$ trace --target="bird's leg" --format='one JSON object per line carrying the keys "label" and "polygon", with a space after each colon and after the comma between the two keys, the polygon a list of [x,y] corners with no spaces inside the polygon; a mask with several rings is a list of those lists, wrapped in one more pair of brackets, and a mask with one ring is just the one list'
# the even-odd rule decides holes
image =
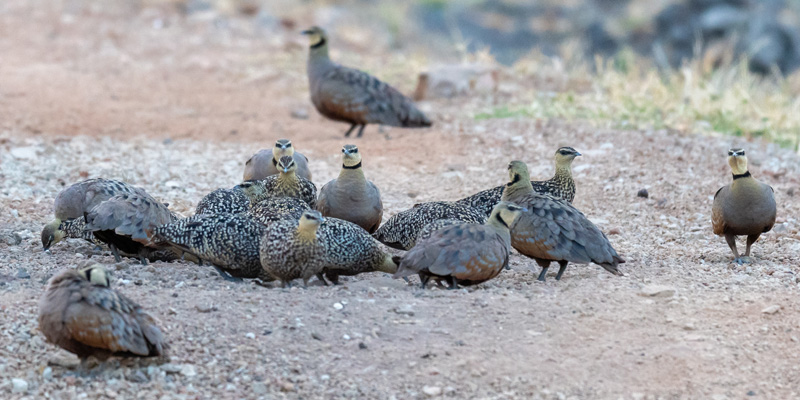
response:
{"label": "bird's leg", "polygon": [[328,286],[328,284],[322,272],[318,273],[317,272],[316,276],[323,284],[324,286]]}
{"label": "bird's leg", "polygon": [[728,244],[733,253],[734,257],[734,261],[735,263],[742,264],[742,260],[739,255],[736,244],[736,236],[732,234],[726,234],[725,237]]}
{"label": "bird's leg", "polygon": [[305,277],[303,279],[303,288],[306,289],[308,288],[308,279],[309,278]]}
{"label": "bird's leg", "polygon": [[227,281],[232,282],[242,282],[242,278],[232,277],[230,274],[223,270],[219,267],[215,265],[212,265],[213,267],[222,278]]}
{"label": "bird's leg", "polygon": [[747,238],[746,247],[746,251],[744,256],[740,258],[741,261],[747,263],[752,262],[750,255],[751,246],[757,241],[760,235],[760,233],[758,234],[752,235],[748,235]]}
{"label": "bird's leg", "polygon": [[333,285],[339,285],[339,275],[330,271],[327,271],[326,273],[326,277],[330,280]]}
{"label": "bird's leg", "polygon": [[139,260],[142,265],[145,266],[147,265],[148,261],[146,257],[146,249],[141,249],[139,252]]}
{"label": "bird's leg", "polygon": [[546,276],[546,274],[549,268],[549,266],[551,262],[548,260],[534,259],[537,263],[542,269],[537,279],[538,281],[545,282]]}
{"label": "bird's leg", "polygon": [[447,279],[449,285],[448,290],[453,290],[458,289],[456,278],[452,276],[449,276],[445,279]]}
{"label": "bird's leg", "polygon": [[425,289],[427,284],[430,279],[430,276],[420,272],[419,275],[421,281],[421,285],[422,289]]}
{"label": "bird's leg", "polygon": [[350,137],[349,136],[352,132],[358,125],[354,123],[353,123],[344,136],[346,137]]}
{"label": "bird's leg", "polygon": [[569,261],[563,260],[559,261],[558,260],[559,266],[559,270],[556,277],[556,280],[560,280],[562,276],[562,275],[566,269],[568,262]]}
{"label": "bird's leg", "polygon": [[121,262],[121,257],[119,253],[119,251],[115,245],[111,244],[109,244],[109,246],[115,259],[115,262]]}
{"label": "bird's leg", "polygon": [[364,124],[365,125],[361,125],[357,135],[359,138],[363,136],[363,132],[365,128],[366,125]]}

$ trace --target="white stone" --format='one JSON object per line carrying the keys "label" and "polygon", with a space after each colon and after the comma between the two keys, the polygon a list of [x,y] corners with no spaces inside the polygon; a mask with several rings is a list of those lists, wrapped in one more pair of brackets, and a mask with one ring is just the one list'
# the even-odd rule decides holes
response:
{"label": "white stone", "polygon": [[27,392],[28,388],[28,384],[25,380],[17,378],[13,378],[12,381],[12,393],[20,393]]}
{"label": "white stone", "polygon": [[781,308],[781,306],[779,305],[772,305],[763,309],[761,312],[767,314],[774,314],[778,312]]}
{"label": "white stone", "polygon": [[255,339],[255,333],[251,332],[246,333],[246,338],[251,339]]}
{"label": "white stone", "polygon": [[424,386],[422,390],[424,394],[425,394],[430,397],[433,397],[440,396],[442,392],[441,388],[437,386]]}
{"label": "white stone", "polygon": [[197,375],[196,369],[194,365],[190,364],[184,364],[181,368],[180,373],[185,376],[188,377],[192,377]]}
{"label": "white stone", "polygon": [[672,297],[676,292],[675,288],[667,286],[659,285],[648,285],[643,287],[640,293],[642,296],[651,297],[661,297],[665,298]]}
{"label": "white stone", "polygon": [[29,147],[16,147],[11,149],[10,152],[13,157],[20,159],[35,160],[37,157],[36,147],[27,146]]}
{"label": "white stone", "polygon": [[338,302],[333,304],[333,308],[337,310],[342,310],[344,306],[340,303]]}

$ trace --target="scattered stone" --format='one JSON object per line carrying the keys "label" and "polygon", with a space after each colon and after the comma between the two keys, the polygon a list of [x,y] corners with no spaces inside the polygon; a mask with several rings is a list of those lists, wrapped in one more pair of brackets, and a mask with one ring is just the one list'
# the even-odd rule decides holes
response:
{"label": "scattered stone", "polygon": [[251,332],[247,332],[249,333],[246,333],[245,337],[249,339],[255,339],[255,333]]}
{"label": "scattered stone", "polygon": [[359,342],[359,346],[358,344],[359,349],[364,350],[366,350],[368,348],[366,344],[363,342]]}
{"label": "scattered stone", "polygon": [[12,378],[12,393],[23,393],[28,391],[28,382],[22,379],[18,378]]}
{"label": "scattered stone", "polygon": [[27,270],[24,268],[19,268],[17,273],[16,276],[17,279],[30,279],[31,277]]}
{"label": "scattered stone", "polygon": [[180,372],[181,370],[181,366],[179,365],[173,364],[171,363],[167,363],[160,366],[160,369],[169,374],[175,374]]}
{"label": "scattered stone", "polygon": [[196,310],[201,313],[207,313],[218,310],[217,307],[209,304],[201,304],[195,306]]}
{"label": "scattered stone", "polygon": [[338,302],[333,304],[333,308],[337,310],[342,310],[344,306],[340,303]]}
{"label": "scattered stone", "polygon": [[344,334],[343,337],[344,340],[349,340],[351,339],[350,335],[346,334]]}
{"label": "scattered stone", "polygon": [[190,364],[183,364],[180,369],[180,373],[184,376],[189,377],[193,377],[197,375],[196,368],[194,365]]}
{"label": "scattered stone", "polygon": [[77,357],[71,356],[54,356],[48,360],[48,365],[53,366],[57,366],[68,369],[73,369],[79,365],[81,361]]}
{"label": "scattered stone", "polygon": [[149,378],[141,371],[143,370],[136,369],[126,376],[126,380],[135,383],[141,383],[148,382]]}
{"label": "scattered stone", "polygon": [[11,155],[16,158],[20,159],[35,160],[37,157],[36,147],[29,146],[27,147],[12,147],[10,151]]}
{"label": "scattered stone", "polygon": [[675,288],[667,286],[659,285],[649,285],[641,289],[640,296],[651,297],[660,297],[665,298],[672,297],[676,292]]}
{"label": "scattered stone", "polygon": [[611,229],[607,232],[607,235],[611,236],[612,235],[617,235],[621,234],[621,230],[619,228],[615,227]]}
{"label": "scattered stone", "polygon": [[309,118],[309,114],[307,109],[305,108],[297,108],[292,110],[290,114],[292,118],[305,120]]}
{"label": "scattered stone", "polygon": [[294,385],[291,382],[281,381],[279,383],[280,390],[283,392],[293,392],[295,389]]}
{"label": "scattered stone", "polygon": [[52,368],[48,366],[42,372],[42,376],[43,380],[48,381],[52,379],[53,377],[53,372]]}
{"label": "scattered stone", "polygon": [[412,307],[410,305],[406,304],[399,307],[393,308],[392,311],[400,315],[414,316],[415,314]]}
{"label": "scattered stone", "polygon": [[15,232],[16,233],[11,233],[5,236],[5,242],[10,246],[15,246],[21,244],[21,243],[23,239],[19,234]]}
{"label": "scattered stone", "polygon": [[763,309],[761,312],[765,314],[776,314],[781,308],[781,306],[779,305],[772,305]]}
{"label": "scattered stone", "polygon": [[647,189],[640,189],[637,193],[637,197],[644,198],[649,198],[649,193]]}
{"label": "scattered stone", "polygon": [[254,394],[258,395],[262,395],[267,393],[267,388],[265,384],[261,382],[257,382],[252,385],[251,389]]}
{"label": "scattered stone", "polygon": [[430,397],[436,397],[441,395],[442,393],[442,388],[437,386],[424,386],[422,390],[424,394]]}

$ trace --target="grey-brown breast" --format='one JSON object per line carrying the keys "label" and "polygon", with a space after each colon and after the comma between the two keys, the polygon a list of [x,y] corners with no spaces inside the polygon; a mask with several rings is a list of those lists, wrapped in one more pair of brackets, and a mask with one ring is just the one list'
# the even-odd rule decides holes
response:
{"label": "grey-brown breast", "polygon": [[486,216],[481,212],[473,208],[451,202],[428,202],[417,204],[410,209],[401,212],[393,216],[374,233],[375,237],[381,242],[391,247],[403,250],[407,250],[413,247],[422,228],[431,222],[442,219],[457,219],[464,222],[485,223]]}
{"label": "grey-brown breast", "polygon": [[77,355],[83,359],[93,355],[103,360],[111,355],[136,356],[158,356],[164,354],[168,346],[162,333],[153,317],[148,314],[138,305],[112,288],[93,285],[73,269],[60,273],[51,279],[46,290],[39,303],[39,329],[49,341]]}
{"label": "grey-brown breast", "polygon": [[296,221],[300,218],[304,211],[311,209],[309,205],[304,201],[298,198],[290,197],[268,197],[252,205],[248,211],[254,218],[263,224],[267,225],[282,220],[291,220]]}
{"label": "grey-brown breast", "polygon": [[[257,180],[266,178],[268,176],[275,175],[279,173],[276,167],[276,161],[271,149],[261,149],[246,162],[243,176],[243,180]],[[297,166],[297,175],[311,181],[312,177],[308,164],[308,158],[299,152],[293,152],[293,158]]]}
{"label": "grey-brown breast", "polygon": [[487,225],[467,224],[462,224],[446,226],[434,232],[429,237],[421,240],[407,254],[403,256],[396,276],[401,277],[411,275],[422,271],[439,276],[453,276],[463,284],[470,284],[479,283],[493,278],[498,275],[508,263],[509,250],[509,243],[492,227]]}
{"label": "grey-brown breast", "polygon": [[769,231],[774,225],[776,218],[777,210],[773,188],[751,177],[737,179],[731,184],[720,188],[715,195],[712,207],[712,221],[714,234],[752,235]]}
{"label": "grey-brown breast", "polygon": [[236,213],[245,212],[249,209],[250,204],[248,198],[241,190],[220,188],[213,191],[202,198],[198,203],[194,214]]}
{"label": "grey-brown breast", "polygon": [[[519,196],[508,200],[528,209],[519,216],[511,230],[511,238],[512,246],[524,255],[544,260],[564,260],[575,263],[587,263],[592,262],[602,266],[611,272],[615,272],[617,263],[623,262],[602,232],[579,211],[566,201],[549,196],[533,194]],[[609,270],[612,266],[614,271]]]}
{"label": "grey-brown breast", "polygon": [[[411,100],[389,85],[364,72],[328,62],[329,68],[315,68],[309,65],[309,77],[312,102],[320,113],[331,119],[361,125],[370,123],[402,127],[425,127],[431,125],[431,121],[415,106]],[[317,59],[310,59],[312,63]]]}
{"label": "grey-brown breast", "polygon": [[383,207],[379,189],[369,180],[353,181],[345,181],[338,179],[334,179],[322,187],[319,193],[316,208],[323,216],[336,218],[352,222],[370,233],[374,233],[379,227],[383,217]]}
{"label": "grey-brown breast", "polygon": [[166,242],[200,259],[211,263],[228,272],[231,276],[245,278],[257,278],[263,275],[259,257],[259,245],[266,228],[249,214],[245,213],[236,214],[224,213],[217,214],[200,214],[158,227],[154,232],[156,240]]}

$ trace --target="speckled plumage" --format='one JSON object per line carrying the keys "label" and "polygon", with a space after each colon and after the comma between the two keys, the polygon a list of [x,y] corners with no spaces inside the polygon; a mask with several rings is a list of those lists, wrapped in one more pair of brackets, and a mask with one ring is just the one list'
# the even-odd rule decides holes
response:
{"label": "speckled plumage", "polygon": [[[733,182],[719,189],[715,194],[712,209],[712,225],[714,234],[724,236],[734,256],[734,261],[738,263],[745,263],[750,262],[750,253],[751,247],[762,234],[771,230],[776,220],[777,208],[772,187],[759,181],[752,177],[747,167],[747,158],[743,149],[735,148],[728,151],[728,161],[733,173]],[[735,238],[739,235],[747,235],[747,242],[745,255],[741,257],[738,252]]]}
{"label": "speckled plumage", "polygon": [[317,200],[316,209],[321,212],[323,216],[342,219],[356,224],[370,233],[374,233],[381,224],[383,213],[383,207],[380,192],[376,185],[365,178],[362,166],[362,158],[356,145],[345,145],[342,150],[343,156],[343,164],[338,177],[325,184],[321,189]]}
{"label": "speckled plumage", "polygon": [[281,156],[291,156],[298,165],[297,175],[311,181],[312,176],[308,166],[308,158],[302,154],[295,151],[292,142],[287,139],[278,139],[271,150],[264,149],[259,151],[246,161],[243,176],[243,181],[264,179],[268,176],[278,174],[277,163]]}
{"label": "speckled plumage", "polygon": [[104,247],[105,243],[97,239],[90,230],[85,229],[85,221],[83,217],[79,218],[75,218],[62,221],[59,226],[59,230],[63,231],[65,235],[64,238],[77,238],[86,240],[96,245]]}
{"label": "speckled plumage", "polygon": [[349,276],[367,272],[379,271],[389,273],[396,272],[397,266],[392,259],[391,255],[384,251],[380,243],[376,240],[364,229],[353,223],[335,218],[326,218],[318,230],[318,237],[325,251],[325,276],[333,282],[338,284],[338,276],[342,275]]}
{"label": "speckled plumage", "polygon": [[154,239],[168,243],[185,252],[195,256],[201,260],[208,262],[224,271],[231,276],[241,278],[262,278],[262,280],[273,280],[264,273],[260,263],[259,254],[259,245],[266,228],[249,214],[245,213],[234,214],[226,213],[217,214],[200,214],[155,228],[154,233]]}
{"label": "speckled plumage", "polygon": [[260,244],[259,253],[262,267],[268,274],[282,282],[283,286],[289,286],[293,280],[302,278],[305,286],[311,277],[315,276],[323,271],[326,257],[324,248],[318,237],[318,230],[323,218],[318,211],[309,210],[305,212],[298,221],[290,220],[279,221],[267,226],[266,232]]}
{"label": "speckled plumage", "polygon": [[[149,253],[160,248],[151,240],[152,231],[157,227],[173,221],[177,218],[164,204],[145,194],[123,194],[117,195],[99,204],[86,214],[86,229],[92,231],[96,238],[109,245],[113,252],[117,250],[130,254],[138,254],[142,263],[146,264],[145,259]],[[115,254],[118,261],[120,256]]]}
{"label": "speckled plumage", "polygon": [[486,216],[476,209],[451,202],[436,201],[438,202],[417,203],[410,209],[401,212],[393,216],[376,231],[374,235],[379,241],[390,247],[402,250],[407,250],[413,247],[417,240],[419,233],[426,224],[442,219],[457,219],[462,221],[481,224],[485,222]]}
{"label": "speckled plumage", "polygon": [[105,271],[101,266],[96,265],[83,270],[66,270],[51,278],[39,304],[38,324],[47,341],[75,354],[83,360],[91,356],[104,360],[111,356],[138,356],[143,357],[164,355],[168,346],[156,320],[135,303],[109,286],[109,281]]}
{"label": "speckled plumage", "polygon": [[236,213],[245,212],[249,209],[250,203],[248,198],[241,190],[220,188],[213,191],[202,198],[198,203],[196,207],[195,214],[201,214]]}
{"label": "speckled plumage", "polygon": [[[555,173],[553,177],[545,181],[531,181],[532,188],[535,192],[548,195],[565,200],[571,204],[574,199],[576,189],[571,170],[571,164],[575,157],[582,155],[571,147],[560,147],[555,154]],[[495,204],[501,201],[503,190],[506,185],[503,185],[482,191],[457,201],[458,204],[468,205],[483,212],[488,216],[491,212]]]}
{"label": "speckled plumage", "polygon": [[355,127],[361,126],[357,137],[361,137],[365,124],[379,124],[400,127],[431,127],[431,122],[414,104],[411,100],[389,85],[368,74],[358,70],[342,66],[331,61],[328,54],[327,35],[321,28],[314,27],[304,32],[309,36],[311,44],[307,68],[312,103],[321,114],[332,120],[350,123],[351,127],[344,136],[349,136]]}
{"label": "speckled plumage", "polygon": [[544,281],[547,269],[552,261],[559,262],[560,269],[556,279],[560,279],[568,263],[595,263],[615,275],[621,275],[616,266],[624,261],[613,248],[604,234],[578,210],[566,201],[535,192],[529,182],[527,166],[519,161],[512,161],[509,165],[510,181],[503,193],[503,201],[510,201],[528,209],[516,221],[511,230],[511,245],[522,254],[534,259],[543,269],[539,276],[539,280]]}
{"label": "speckled plumage", "polygon": [[508,202],[500,202],[495,208],[486,224],[462,223],[447,226],[435,231],[427,238],[418,240],[417,244],[403,256],[395,277],[404,277],[414,274],[419,274],[423,288],[431,277],[448,280],[451,288],[456,288],[457,284],[470,285],[484,282],[495,277],[507,266],[510,249],[510,238],[509,227],[520,214],[522,208]]}
{"label": "speckled plumage", "polygon": [[248,213],[264,225],[283,220],[291,220],[298,221],[304,211],[311,209],[309,205],[304,201],[300,199],[292,197],[268,197],[250,206]]}
{"label": "speckled plumage", "polygon": [[316,205],[317,191],[316,186],[310,181],[296,175],[296,164],[290,156],[284,156],[278,161],[282,171],[277,175],[273,175],[261,180],[257,180],[242,182],[236,187],[244,192],[252,204],[254,204],[268,197],[295,197],[304,201],[312,208]]}

